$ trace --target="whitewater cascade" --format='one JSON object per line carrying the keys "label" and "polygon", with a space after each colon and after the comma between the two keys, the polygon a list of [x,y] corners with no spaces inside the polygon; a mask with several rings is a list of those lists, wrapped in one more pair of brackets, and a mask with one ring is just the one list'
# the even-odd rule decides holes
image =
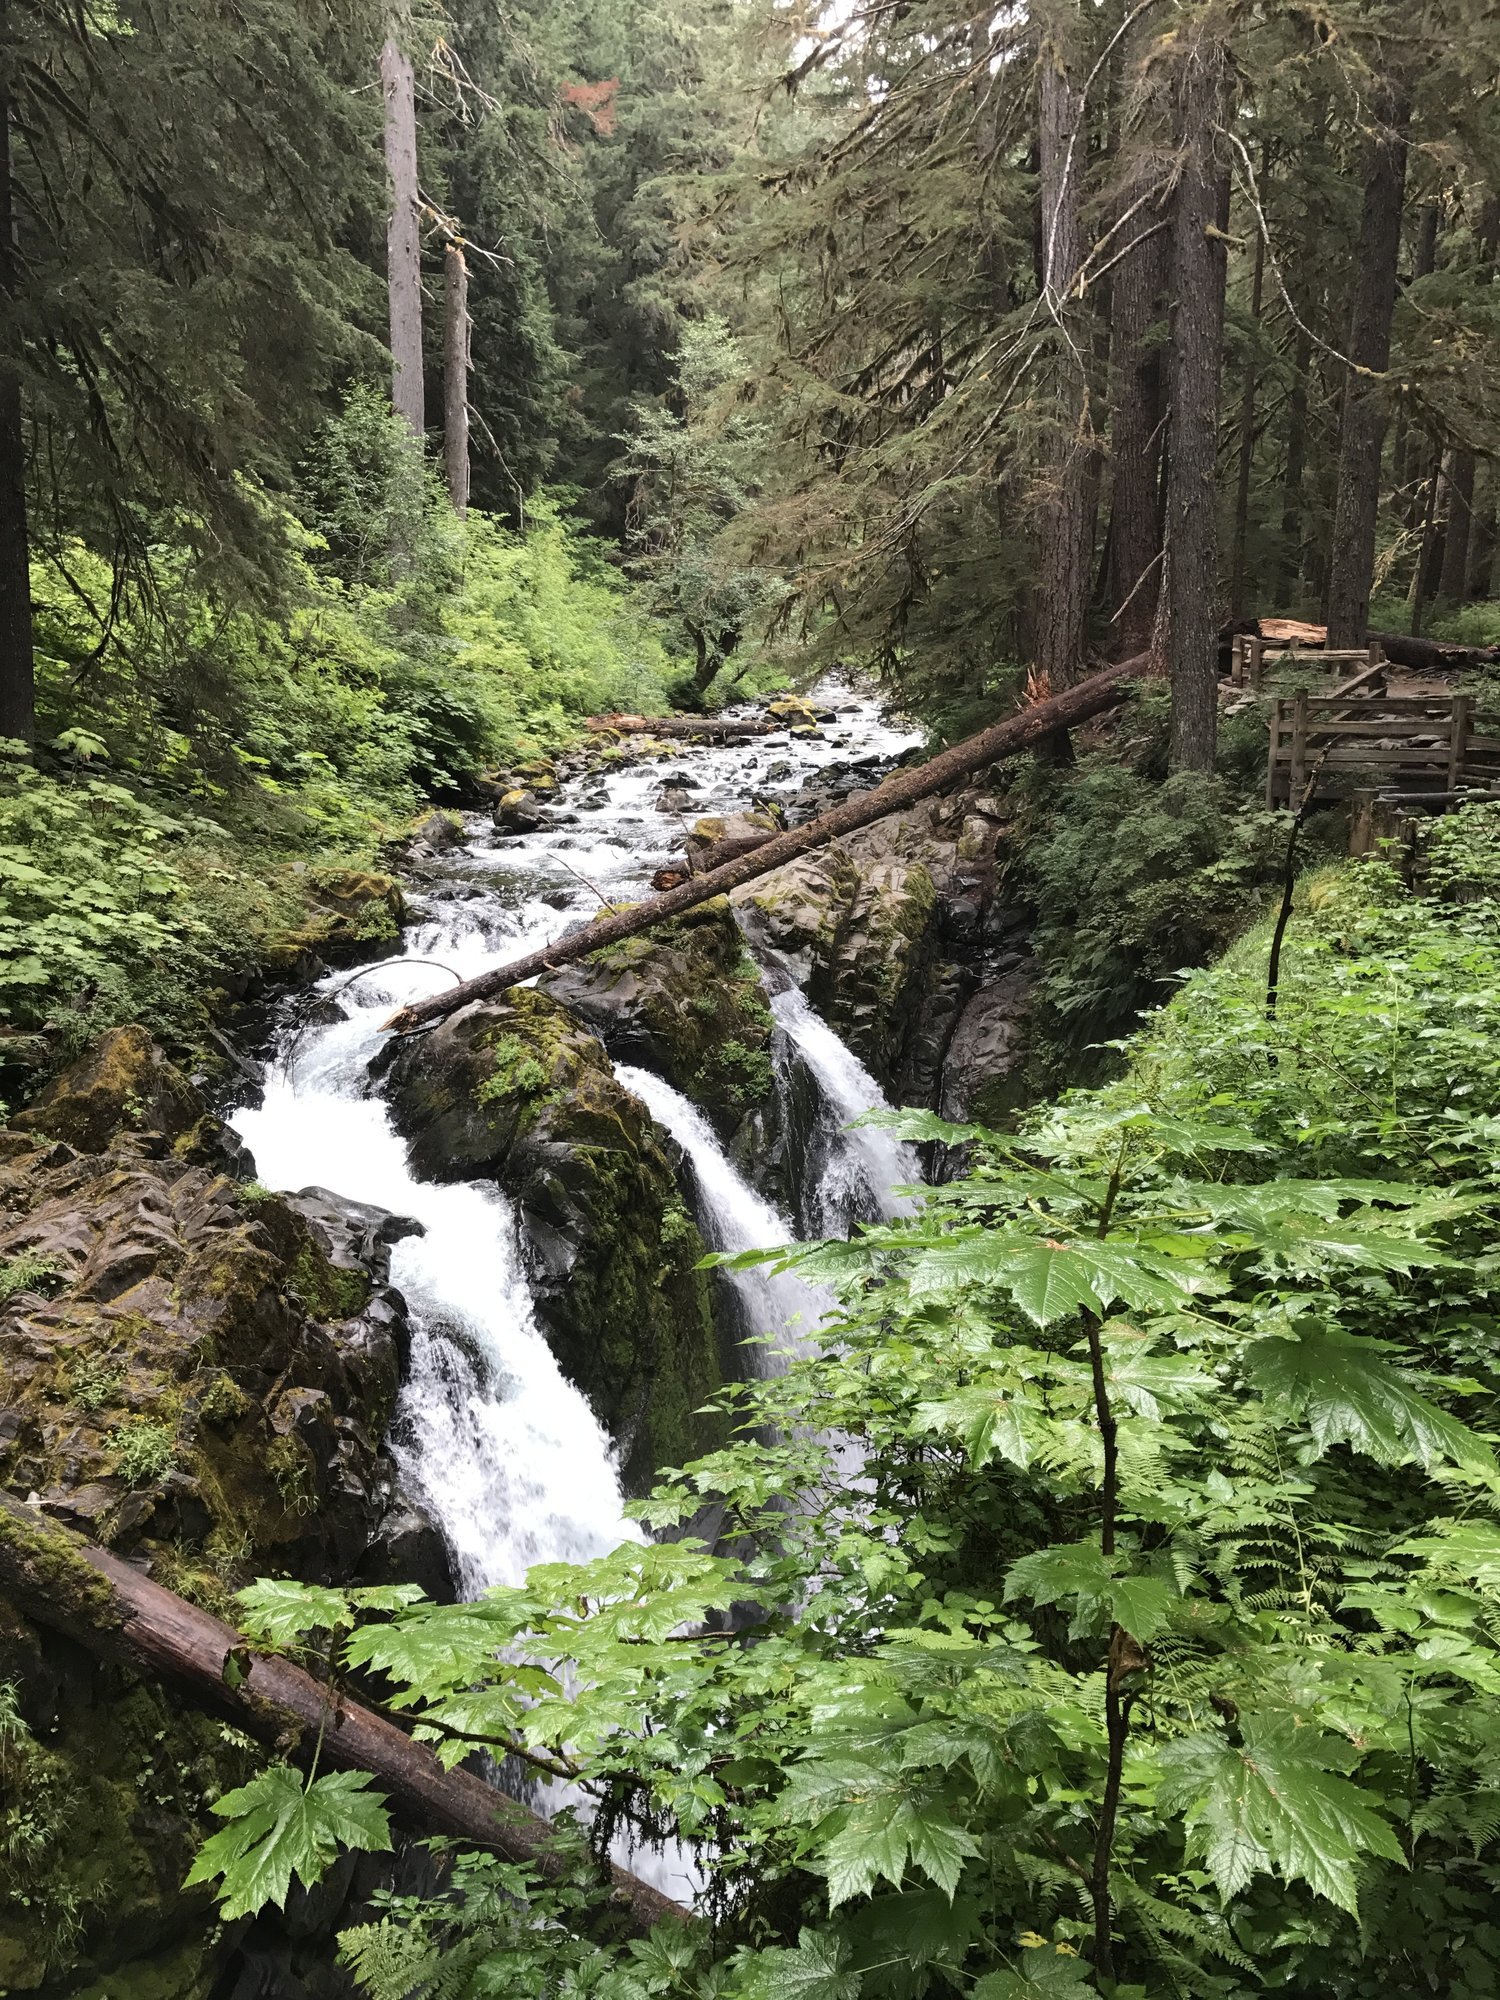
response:
{"label": "whitewater cascade", "polygon": [[[617,1078],[646,1104],[652,1115],[682,1149],[689,1170],[695,1218],[706,1244],[715,1251],[736,1252],[789,1244],[794,1240],[790,1224],[748,1184],[726,1155],[706,1118],[690,1101],[663,1080],[635,1066],[615,1064]],[[802,1350],[828,1302],[825,1295],[788,1273],[777,1275],[763,1266],[718,1273],[734,1309],[735,1328],[748,1370],[762,1375],[775,1367],[776,1357]]]}
{"label": "whitewater cascade", "polygon": [[[536,1323],[514,1209],[493,1184],[438,1185],[417,1179],[368,1070],[392,1007],[434,989],[434,959],[461,978],[541,945],[594,912],[599,893],[615,901],[637,897],[681,845],[681,822],[656,808],[664,771],[648,762],[592,775],[570,787],[566,811],[538,832],[503,840],[477,826],[425,895],[425,916],[405,934],[403,957],[359,976],[331,975],[319,984],[313,1026],[304,1007],[281,1033],[260,1103],[233,1115],[265,1185],[291,1191],[314,1186],[415,1219],[425,1232],[394,1245],[391,1276],[410,1306],[413,1346],[390,1442],[406,1479],[445,1533],[465,1595],[519,1581],[537,1561],[589,1559],[641,1533],[626,1520],[610,1442],[581,1394],[564,1379]],[[800,1059],[819,1093],[818,1144],[804,1203],[819,1233],[845,1233],[851,1221],[903,1212],[893,1188],[919,1178],[910,1152],[876,1131],[844,1132],[849,1120],[884,1101],[869,1074],[794,989],[775,998],[780,1071]],[[694,814],[742,811],[764,787],[763,760],[792,766],[793,785],[828,763],[897,754],[916,739],[884,722],[874,704],[834,691],[844,711],[821,738],[763,739],[689,751],[671,760],[674,782],[691,781]],[[618,1071],[683,1150],[699,1225],[712,1247],[733,1251],[791,1240],[790,1226],[738,1174],[701,1113],[660,1079],[636,1068]],[[752,1271],[726,1274],[741,1332],[793,1348],[820,1316],[818,1295],[794,1279]]]}

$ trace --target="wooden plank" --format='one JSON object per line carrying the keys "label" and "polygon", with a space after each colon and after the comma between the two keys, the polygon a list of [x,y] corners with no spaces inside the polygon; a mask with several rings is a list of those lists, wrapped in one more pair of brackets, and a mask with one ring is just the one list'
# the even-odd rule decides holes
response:
{"label": "wooden plank", "polygon": [[1400,728],[1383,719],[1325,719],[1310,718],[1308,724],[1310,738],[1320,740],[1347,737],[1374,742],[1448,744],[1449,732],[1445,718],[1425,723],[1419,728]]}
{"label": "wooden plank", "polygon": [[1298,691],[1293,698],[1292,717],[1292,739],[1289,774],[1289,803],[1294,806],[1300,798],[1305,780],[1308,724],[1308,694],[1304,691]]}
{"label": "wooden plank", "polygon": [[1382,658],[1370,662],[1362,671],[1340,685],[1329,698],[1344,698],[1355,694],[1365,699],[1380,696],[1384,681],[1386,669]]}
{"label": "wooden plank", "polygon": [[1376,720],[1383,718],[1406,725],[1426,719],[1439,723],[1446,732],[1451,712],[1451,701],[1448,697],[1441,700],[1388,696],[1357,696],[1345,698],[1338,695],[1313,695],[1309,692],[1309,720],[1315,725],[1321,716],[1350,716],[1354,718]]}

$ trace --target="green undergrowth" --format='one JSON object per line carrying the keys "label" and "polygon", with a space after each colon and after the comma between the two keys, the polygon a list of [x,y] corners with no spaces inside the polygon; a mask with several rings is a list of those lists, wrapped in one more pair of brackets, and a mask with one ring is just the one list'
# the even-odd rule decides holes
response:
{"label": "green undergrowth", "polygon": [[[1133,697],[1107,743],[1069,767],[1028,760],[1013,790],[1021,812],[1005,889],[1032,912],[1030,943],[1036,967],[1031,1020],[1031,1085],[1039,1096],[1070,1082],[1099,1080],[1117,1061],[1110,1044],[1143,1012],[1165,1000],[1182,974],[1219,956],[1279,895],[1289,823],[1286,814],[1263,809],[1265,723],[1255,709],[1223,720],[1218,769],[1212,774],[1166,773],[1168,710],[1164,689],[1147,683]],[[1302,858],[1329,856],[1343,845],[1341,815],[1319,814],[1300,837]]]}
{"label": "green undergrowth", "polygon": [[[968,1145],[970,1167],[911,1216],[834,1244],[784,1247],[761,1258],[825,1287],[836,1303],[820,1336],[777,1377],[723,1393],[742,1426],[733,1444],[662,1482],[640,1516],[677,1534],[715,1494],[726,1511],[717,1554],[686,1537],[533,1570],[525,1585],[454,1608],[262,1583],[241,1600],[250,1630],[309,1659],[336,1643],[459,1762],[483,1740],[559,1763],[597,1799],[596,1841],[619,1827],[696,1846],[710,1922],[613,1948],[590,1925],[591,1892],[478,1856],[460,1863],[453,1890],[387,1901],[344,1947],[370,2000],[396,2000],[440,1971],[452,1996],[535,1992],[537,1923],[546,1923],[552,1975],[600,1996],[830,2000],[1065,2000],[1243,2000],[1267,1990],[1318,2000],[1433,1992],[1480,2000],[1500,1982],[1500,1823],[1492,1804],[1500,1760],[1500,1262],[1496,1256],[1500,907],[1450,877],[1415,895],[1378,862],[1313,872],[1300,891],[1272,996],[1266,924],[1254,927],[1131,1038],[1116,1081],[1070,1094],[1008,1136],[895,1113],[905,1136]],[[229,1908],[269,1891],[248,1823],[217,1849]],[[1469,884],[1500,828],[1485,813],[1460,815],[1443,834]],[[276,1863],[318,1872],[317,1851],[276,1834]]]}
{"label": "green undergrowth", "polygon": [[[538,502],[523,536],[478,513],[461,524],[407,458],[376,400],[360,393],[310,449],[299,518],[274,517],[286,554],[273,600],[223,602],[167,526],[147,586],[119,588],[107,562],[79,543],[35,564],[39,748],[34,764],[13,753],[0,764],[0,1034],[8,1061],[0,1090],[13,1096],[104,1026],[145,1018],[169,1044],[193,1045],[225,997],[264,970],[295,971],[327,941],[322,889],[340,872],[370,870],[382,844],[432,799],[479,803],[476,778],[572,741],[590,712],[611,707],[663,708],[675,665],[626,584],[557,503]],[[379,900],[342,916],[343,941],[355,949],[395,941],[397,924]]]}

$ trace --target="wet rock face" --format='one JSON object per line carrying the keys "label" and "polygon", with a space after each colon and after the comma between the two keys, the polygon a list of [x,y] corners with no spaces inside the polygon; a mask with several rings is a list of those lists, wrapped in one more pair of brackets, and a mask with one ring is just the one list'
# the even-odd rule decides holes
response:
{"label": "wet rock face", "polygon": [[[226,1173],[242,1150],[140,1029],[113,1032],[0,1134],[0,1481],[221,1614],[233,1589],[259,1573],[390,1579],[403,1559],[435,1594],[451,1594],[445,1558],[400,1495],[381,1443],[394,1403],[406,1334],[403,1302],[387,1285],[389,1244],[412,1225],[318,1191],[286,1200]],[[0,1683],[15,1686],[16,1721],[0,1733],[0,1810],[15,1805],[31,1828],[22,1866],[0,1842],[0,1989],[73,1991],[107,1978],[109,1992],[171,1992],[205,1992],[232,1937],[219,1933],[208,1894],[181,1890],[210,1798],[252,1768],[212,1721],[25,1623],[0,1596]]]}
{"label": "wet rock face", "polygon": [[713,1420],[695,1414],[721,1379],[708,1287],[695,1266],[704,1246],[678,1192],[662,1134],[643,1105],[616,1081],[600,1042],[548,993],[515,988],[498,1001],[475,1004],[446,1019],[434,1032],[399,1043],[382,1061],[395,1122],[409,1141],[418,1173],[440,1181],[493,1178],[519,1205],[539,1320],[564,1372],[587,1397],[619,1446],[626,1490],[643,1491],[655,1470],[711,1448],[718,1436]]}
{"label": "wet rock face", "polygon": [[730,899],[749,939],[761,950],[781,955],[817,1006],[896,1101],[981,1118],[985,1103],[999,1116],[1016,1101],[1023,1058],[1027,981],[1017,974],[1024,958],[997,890],[1009,820],[1002,801],[971,790],[952,799],[922,802],[735,890]]}
{"label": "wet rock face", "polygon": [[727,899],[720,897],[644,937],[625,940],[545,979],[543,989],[596,1031],[613,1057],[654,1069],[703,1110],[723,1138],[731,1142],[748,1120],[764,1119],[774,1102],[774,1076],[770,1052],[773,1024],[755,963],[748,955]]}
{"label": "wet rock face", "polygon": [[101,1155],[11,1134],[0,1170],[0,1278],[12,1291],[0,1312],[0,1366],[6,1403],[0,1421],[0,1478],[59,1519],[121,1552],[152,1558],[165,1582],[211,1600],[256,1571],[277,1568],[308,1576],[345,1575],[366,1553],[389,1501],[379,1449],[396,1397],[405,1326],[401,1299],[335,1247],[321,1224],[286,1202],[200,1166],[185,1166],[156,1135],[125,1135]]}

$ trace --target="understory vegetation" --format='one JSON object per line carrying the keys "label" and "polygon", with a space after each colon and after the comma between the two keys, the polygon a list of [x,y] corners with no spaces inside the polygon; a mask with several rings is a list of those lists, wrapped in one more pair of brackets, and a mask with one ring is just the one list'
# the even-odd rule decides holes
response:
{"label": "understory vegetation", "polygon": [[[361,389],[316,438],[303,470],[302,518],[281,523],[295,545],[277,607],[228,609],[207,590],[185,550],[161,552],[149,594],[113,595],[109,565],[80,543],[36,564],[39,753],[9,758],[0,789],[0,1019],[10,1052],[43,1068],[106,1025],[145,1018],[169,1040],[192,1042],[235,981],[291,964],[322,890],[378,863],[380,846],[429,801],[480,803],[479,775],[573,741],[587,715],[616,707],[661,710],[678,669],[630,588],[558,502],[538,501],[523,533],[476,512],[460,523],[427,481],[379,400]],[[364,916],[378,938],[383,909]]]}
{"label": "understory vegetation", "polygon": [[[763,1253],[837,1296],[814,1355],[731,1395],[738,1441],[664,1481],[638,1513],[660,1531],[722,1493],[741,1556],[668,1539],[583,1565],[551,1564],[471,1605],[263,1582],[240,1600],[258,1642],[325,1655],[413,1717],[451,1763],[482,1741],[569,1773],[587,1802],[594,1833],[688,1842],[706,1876],[708,1918],[619,1949],[588,1942],[586,1879],[543,1883],[489,1857],[456,1856],[444,1895],[389,1899],[379,1920],[344,1936],[344,1957],[371,1998],[554,1991],[847,2000],[974,1990],[988,2000],[1085,1994],[1487,1995],[1500,1975],[1493,1782],[1500,1765],[1500,1481],[1494,1220],[1500,1095],[1485,1054],[1500,1023],[1500,923],[1485,889],[1500,864],[1500,808],[1461,812],[1432,841],[1428,892],[1414,894],[1380,861],[1319,871],[1306,879],[1270,1001],[1265,930],[1250,935],[1139,1030],[1116,1082],[1067,1096],[1011,1137],[896,1113],[906,1136],[971,1146],[972,1168],[903,1220],[836,1242]],[[199,1861],[234,1910],[283,1896],[292,1869],[314,1878],[336,1839],[381,1839],[366,1792],[272,1775],[217,1807],[228,1823]]]}

